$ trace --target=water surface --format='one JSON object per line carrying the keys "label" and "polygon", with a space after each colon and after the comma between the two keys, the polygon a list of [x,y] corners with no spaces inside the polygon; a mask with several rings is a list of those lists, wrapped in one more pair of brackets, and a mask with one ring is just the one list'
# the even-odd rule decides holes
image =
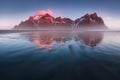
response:
{"label": "water surface", "polygon": [[95,31],[76,31],[78,32],[72,31],[32,31],[30,32],[9,33],[3,34],[2,32],[0,35],[0,80],[120,80],[120,32],[115,32]]}

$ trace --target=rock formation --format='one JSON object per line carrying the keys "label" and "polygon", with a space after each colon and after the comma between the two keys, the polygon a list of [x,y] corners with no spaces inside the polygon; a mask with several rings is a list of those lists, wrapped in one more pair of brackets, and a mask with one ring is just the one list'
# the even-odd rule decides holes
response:
{"label": "rock formation", "polygon": [[59,26],[60,27],[64,27],[68,26],[68,27],[72,25],[73,21],[72,19],[68,18],[63,18],[59,17],[55,18],[49,14],[44,14],[46,15],[38,16],[33,16],[29,17],[29,19],[25,21],[22,21],[19,25],[14,27],[14,29],[39,29],[45,27],[43,28],[50,27],[56,27],[54,26],[58,27]]}
{"label": "rock formation", "polygon": [[74,21],[74,25],[77,27],[86,26],[97,26],[95,25],[100,26],[105,26],[103,19],[100,17],[98,17],[97,13],[92,13],[94,14],[87,14],[83,16],[82,17],[77,19]]}
{"label": "rock formation", "polygon": [[103,28],[107,28],[106,27],[102,18],[97,15],[97,13],[89,14],[87,14],[83,16],[82,17],[77,19],[74,21],[72,19],[68,18],[56,17],[56,18],[51,15],[48,13],[45,14],[43,15],[44,14],[40,15],[30,16],[28,20],[24,21],[23,21],[18,25],[13,28],[15,29],[19,29],[17,30],[22,29],[36,29],[47,28],[62,27],[72,27],[70,26],[77,27],[84,27],[88,26],[89,27],[94,26],[94,27],[98,26],[102,26]]}

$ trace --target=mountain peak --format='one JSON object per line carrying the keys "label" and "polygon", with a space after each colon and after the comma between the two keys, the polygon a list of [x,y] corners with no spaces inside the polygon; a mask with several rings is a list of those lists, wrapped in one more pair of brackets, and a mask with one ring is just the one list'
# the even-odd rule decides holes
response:
{"label": "mountain peak", "polygon": [[99,18],[96,12],[92,14],[88,14],[88,13],[82,17],[75,20],[75,23],[77,27],[81,26],[90,25],[105,25],[103,20],[100,16]]}
{"label": "mountain peak", "polygon": [[67,27],[65,26],[71,27],[72,24],[74,27],[89,26],[100,25],[105,26],[103,19],[101,17],[100,18],[96,12],[92,14],[86,13],[88,14],[86,14],[80,18],[79,18],[74,21],[72,19],[68,18],[63,18],[59,16],[60,17],[56,17],[56,18],[51,15],[52,13],[53,12],[49,10],[47,11],[43,11],[39,12],[35,15],[34,16],[30,16],[28,20],[25,21],[20,23],[19,25],[14,28],[15,29],[40,29],[42,27],[48,27],[52,26],[52,27],[54,26],[59,27],[57,26],[62,27]]}

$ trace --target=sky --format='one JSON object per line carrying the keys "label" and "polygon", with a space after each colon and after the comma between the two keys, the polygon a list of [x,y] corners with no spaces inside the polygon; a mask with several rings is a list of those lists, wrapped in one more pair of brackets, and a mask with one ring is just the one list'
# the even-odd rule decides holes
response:
{"label": "sky", "polygon": [[38,12],[42,10],[52,10],[53,12],[53,16],[58,17],[56,16],[68,17],[74,20],[77,18],[79,18],[87,13],[92,13],[97,12],[99,16],[101,16],[105,22],[105,23],[109,28],[114,29],[120,29],[120,0],[0,0],[0,29],[11,29],[16,25],[17,25],[22,21],[26,20],[30,17],[29,16],[35,15]]}

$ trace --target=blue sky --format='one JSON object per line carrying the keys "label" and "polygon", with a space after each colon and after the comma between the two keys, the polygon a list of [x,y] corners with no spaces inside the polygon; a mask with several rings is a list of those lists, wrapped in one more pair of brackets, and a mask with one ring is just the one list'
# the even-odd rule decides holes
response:
{"label": "blue sky", "polygon": [[9,29],[13,27],[14,25],[18,24],[23,20],[29,19],[28,18],[28,17],[33,15],[37,12],[41,10],[45,10],[50,9],[53,11],[53,16],[56,16],[69,17],[73,19],[75,19],[82,16],[87,13],[91,13],[96,12],[98,13],[98,15],[102,16],[106,24],[107,25],[111,28],[119,28],[120,22],[120,1],[118,0],[0,0],[0,29]]}

